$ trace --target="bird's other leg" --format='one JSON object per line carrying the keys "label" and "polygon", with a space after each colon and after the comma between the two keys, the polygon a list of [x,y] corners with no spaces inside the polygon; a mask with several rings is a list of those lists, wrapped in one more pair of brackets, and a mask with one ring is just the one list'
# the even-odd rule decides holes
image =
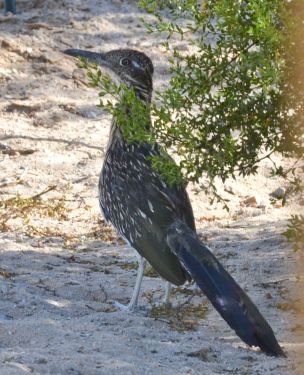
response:
{"label": "bird's other leg", "polygon": [[163,303],[163,305],[168,307],[171,306],[170,299],[171,283],[169,281],[165,281],[165,293]]}
{"label": "bird's other leg", "polygon": [[137,306],[140,289],[146,264],[146,260],[138,254],[138,268],[136,280],[131,299],[128,305],[124,305],[117,302],[115,302],[115,306],[122,310],[127,311],[134,311],[135,307]]}

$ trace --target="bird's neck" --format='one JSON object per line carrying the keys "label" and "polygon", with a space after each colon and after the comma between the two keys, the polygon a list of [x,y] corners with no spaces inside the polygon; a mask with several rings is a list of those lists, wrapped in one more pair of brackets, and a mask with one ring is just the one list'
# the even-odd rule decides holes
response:
{"label": "bird's neck", "polygon": [[108,149],[120,145],[129,143],[128,138],[125,134],[126,134],[126,129],[131,132],[142,131],[151,132],[151,118],[150,114],[151,92],[147,93],[143,91],[136,91],[136,95],[139,101],[132,103],[125,103],[123,98],[117,105],[118,111],[118,116],[113,116],[110,132],[108,144]]}

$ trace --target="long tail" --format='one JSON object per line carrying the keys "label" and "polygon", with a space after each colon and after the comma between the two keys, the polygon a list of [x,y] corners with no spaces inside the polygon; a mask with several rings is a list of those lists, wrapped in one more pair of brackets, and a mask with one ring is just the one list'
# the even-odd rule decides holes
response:
{"label": "long tail", "polygon": [[178,257],[186,269],[220,314],[225,319],[228,324],[244,342],[250,346],[258,346],[263,351],[269,355],[276,356],[286,356],[277,341],[271,328],[252,301],[225,269],[205,245],[200,241],[195,233],[186,225],[178,220],[170,226],[167,235],[167,242],[170,248]]}

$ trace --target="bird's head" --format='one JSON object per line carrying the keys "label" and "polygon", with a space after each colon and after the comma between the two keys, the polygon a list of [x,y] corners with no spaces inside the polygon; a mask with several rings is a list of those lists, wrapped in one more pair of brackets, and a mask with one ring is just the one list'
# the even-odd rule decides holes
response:
{"label": "bird's head", "polygon": [[84,57],[90,62],[95,63],[101,67],[106,68],[116,75],[121,82],[126,84],[130,87],[134,87],[136,93],[138,94],[139,98],[150,102],[152,91],[152,77],[154,69],[150,58],[143,53],[135,50],[127,49],[122,49],[114,50],[104,53],[99,53],[75,49],[67,49],[63,53],[75,57]]}

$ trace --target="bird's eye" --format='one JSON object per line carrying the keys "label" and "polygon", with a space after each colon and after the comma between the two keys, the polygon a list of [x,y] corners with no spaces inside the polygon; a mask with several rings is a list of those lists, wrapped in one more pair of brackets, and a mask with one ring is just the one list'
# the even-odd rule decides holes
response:
{"label": "bird's eye", "polygon": [[122,66],[126,66],[130,65],[131,61],[130,60],[126,58],[122,58],[120,61],[120,65]]}

